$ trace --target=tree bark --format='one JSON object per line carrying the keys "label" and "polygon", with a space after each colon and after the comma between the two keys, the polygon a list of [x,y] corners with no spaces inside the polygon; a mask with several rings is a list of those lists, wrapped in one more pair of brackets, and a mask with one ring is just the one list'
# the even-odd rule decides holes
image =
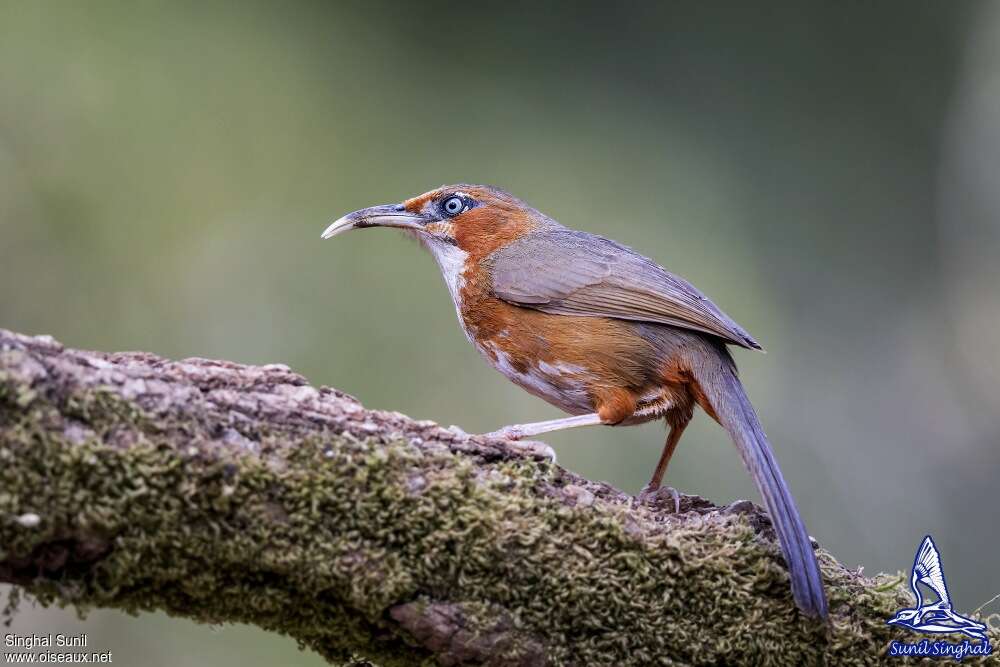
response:
{"label": "tree bark", "polygon": [[682,496],[678,514],[668,492],[645,504],[605,484],[588,481],[508,442],[460,433],[396,413],[366,410],[353,398],[332,388],[314,388],[284,365],[252,366],[199,359],[171,362],[146,353],[107,354],[66,349],[49,337],[28,337],[0,330],[0,579],[45,604],[166,612],[207,623],[244,622],[293,637],[335,664],[368,661],[381,665],[577,665],[878,663],[891,640],[904,634],[884,621],[910,600],[896,577],[879,582],[847,570],[821,549],[819,554],[832,609],[827,627],[799,616],[792,601],[787,574],[765,514],[747,501],[720,508],[698,497]]}

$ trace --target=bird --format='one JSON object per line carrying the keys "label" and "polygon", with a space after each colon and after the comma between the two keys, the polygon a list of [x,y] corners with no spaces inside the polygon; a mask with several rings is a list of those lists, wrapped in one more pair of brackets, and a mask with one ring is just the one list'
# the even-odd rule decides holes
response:
{"label": "bird", "polygon": [[[932,538],[928,534],[918,548],[911,573],[910,586],[916,600],[916,607],[899,610],[886,624],[903,626],[920,632],[937,633],[963,633],[975,639],[986,640],[986,625],[964,616],[954,611],[945,580],[939,551]],[[925,601],[920,584],[929,588],[937,597],[937,601]]]}
{"label": "bird", "polygon": [[562,429],[595,425],[625,426],[663,419],[669,427],[662,453],[644,494],[658,490],[675,449],[698,405],[728,432],[762,497],[787,563],[794,602],[805,616],[826,620],[829,614],[825,590],[811,540],[756,413],[740,381],[728,345],[762,351],[756,340],[692,285],[631,248],[604,237],[566,227],[502,189],[486,185],[446,185],[400,202],[359,209],[332,222],[321,235],[325,240],[350,230],[379,227],[400,229],[417,240],[436,260],[467,338],[488,363],[520,387],[567,413],[569,417],[504,427],[490,434],[514,441]]}

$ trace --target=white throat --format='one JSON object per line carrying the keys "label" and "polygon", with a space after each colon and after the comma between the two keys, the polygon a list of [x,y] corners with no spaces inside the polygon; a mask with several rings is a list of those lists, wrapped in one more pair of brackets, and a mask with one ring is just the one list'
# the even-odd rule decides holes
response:
{"label": "white throat", "polygon": [[420,241],[430,251],[437,263],[461,319],[461,289],[464,283],[463,273],[465,264],[468,254],[457,246],[437,239],[432,236],[421,236]]}

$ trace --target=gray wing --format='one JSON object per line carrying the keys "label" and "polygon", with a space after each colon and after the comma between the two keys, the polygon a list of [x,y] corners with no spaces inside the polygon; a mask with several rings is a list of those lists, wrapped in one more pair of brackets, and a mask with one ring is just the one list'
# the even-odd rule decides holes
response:
{"label": "gray wing", "polygon": [[531,234],[493,253],[493,290],[498,297],[511,303],[555,314],[604,317],[666,324],[708,333],[745,348],[763,349],[752,337],[688,282],[627,247],[599,236],[567,229],[556,229]]}

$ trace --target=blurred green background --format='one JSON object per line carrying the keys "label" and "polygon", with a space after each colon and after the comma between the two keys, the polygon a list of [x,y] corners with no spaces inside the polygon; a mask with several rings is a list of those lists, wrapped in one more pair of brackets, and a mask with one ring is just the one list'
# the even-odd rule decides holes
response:
{"label": "blurred green background", "polygon": [[[314,382],[342,388],[367,404],[482,432],[510,423],[559,416],[487,367],[465,340],[435,265],[414,242],[388,230],[357,232],[323,244],[318,235],[333,218],[366,205],[394,202],[445,183],[464,181],[501,185],[569,226],[604,234],[639,249],[699,286],[767,347],[768,355],[737,352],[737,360],[812,534],[847,564],[871,572],[907,569],[924,534],[937,538],[958,610],[970,612],[1000,590],[997,484],[1000,460],[1000,3],[577,4],[70,2],[1,1],[0,6],[0,326],[101,350],[141,349],[172,357],[221,357],[249,363],[286,362]],[[94,613],[82,625],[70,613],[25,607],[13,627],[20,632],[87,629],[94,650],[111,650],[122,665],[320,664],[290,642],[247,627],[210,628],[167,617]],[[549,436],[563,466],[634,492],[645,482],[662,446],[663,426],[581,430]],[[756,495],[723,431],[701,413],[674,458],[667,483],[721,502]]]}

